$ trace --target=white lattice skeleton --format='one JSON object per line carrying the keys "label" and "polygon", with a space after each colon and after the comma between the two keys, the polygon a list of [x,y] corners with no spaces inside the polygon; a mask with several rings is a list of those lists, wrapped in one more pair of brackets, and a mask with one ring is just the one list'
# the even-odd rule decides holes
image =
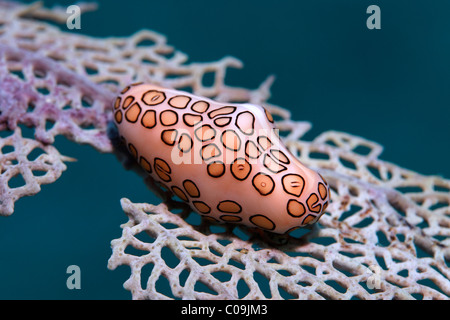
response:
{"label": "white lattice skeleton", "polygon": [[[58,179],[66,167],[63,161],[69,161],[72,159],[62,156],[52,145],[45,145],[35,140],[22,137],[21,129],[18,126],[15,131],[10,135],[0,140],[0,210],[8,214],[13,214],[11,209],[16,200],[31,193],[36,193],[40,191],[40,185],[52,183]],[[21,176],[23,180],[23,184],[10,186],[13,180],[16,176]]]}
{"label": "white lattice skeleton", "polygon": [[[450,295],[450,181],[439,177],[424,176],[378,159],[383,147],[365,139],[341,132],[324,132],[312,141],[302,140],[302,136],[310,129],[310,123],[291,121],[289,112],[267,102],[270,96],[271,76],[256,90],[231,87],[224,83],[227,69],[243,66],[236,58],[228,57],[212,63],[188,63],[186,55],[168,46],[165,37],[145,29],[128,38],[95,39],[90,37],[62,32],[57,28],[37,20],[42,19],[64,22],[64,11],[43,9],[39,4],[28,6],[0,1],[0,75],[2,86],[0,97],[0,130],[9,133],[0,137],[0,195],[2,216],[12,214],[14,202],[23,196],[37,194],[41,184],[54,182],[65,169],[64,161],[71,160],[59,154],[52,144],[56,135],[63,135],[79,143],[88,143],[103,152],[111,152],[113,148],[106,134],[111,100],[120,90],[131,82],[142,81],[180,89],[187,88],[196,94],[211,97],[221,101],[247,101],[264,105],[278,118],[277,127],[285,133],[284,140],[294,154],[305,164],[320,171],[331,184],[332,203],[316,228],[301,236],[295,234],[286,244],[272,247],[253,234],[247,239],[231,224],[221,231],[205,222],[198,226],[187,223],[194,214],[184,208],[180,214],[171,213],[165,205],[135,204],[124,198],[121,206],[130,219],[123,227],[122,237],[112,241],[113,252],[108,265],[112,270],[119,265],[130,265],[131,277],[124,285],[135,299],[160,299],[173,298],[196,299],[278,299],[282,298],[315,299],[393,299],[447,299]],[[22,136],[22,126],[34,127],[34,139]],[[25,185],[15,188],[10,186],[12,177],[22,176]],[[203,86],[203,78],[212,72],[214,83],[210,86]],[[42,151],[36,159],[27,158],[34,148]],[[139,254],[127,251],[133,247],[143,252]],[[146,276],[145,270],[152,266],[150,276]],[[169,288],[160,288],[164,280]],[[177,203],[166,201],[171,206],[177,207]]]}

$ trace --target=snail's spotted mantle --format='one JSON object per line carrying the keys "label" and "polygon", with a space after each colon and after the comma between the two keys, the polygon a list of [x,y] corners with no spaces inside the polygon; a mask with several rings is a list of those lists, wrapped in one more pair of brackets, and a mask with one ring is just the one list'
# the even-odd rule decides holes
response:
{"label": "snail's spotted mantle", "polygon": [[247,103],[243,104],[221,103],[184,92],[148,84],[137,83],[126,87],[115,100],[113,106],[114,117],[121,137],[129,151],[146,171],[184,201],[189,203],[193,209],[206,218],[216,222],[238,223],[277,233],[285,233],[316,222],[324,212],[329,202],[329,191],[327,182],[320,174],[306,167],[292,155],[276,133],[271,114],[263,107]]}

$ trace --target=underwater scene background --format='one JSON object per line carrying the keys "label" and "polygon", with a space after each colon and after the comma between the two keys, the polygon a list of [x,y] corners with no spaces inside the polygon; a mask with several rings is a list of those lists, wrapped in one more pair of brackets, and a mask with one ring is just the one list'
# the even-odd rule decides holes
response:
{"label": "underwater scene background", "polygon": [[[314,125],[304,138],[311,139],[325,130],[344,131],[376,142],[384,146],[382,159],[423,174],[450,177],[448,162],[450,154],[450,23],[448,16],[450,5],[449,1],[276,1],[146,1],[130,0],[124,1],[98,1],[99,9],[81,16],[81,30],[63,30],[97,37],[128,36],[144,28],[166,35],[169,44],[187,54],[192,62],[214,61],[229,55],[242,60],[244,68],[228,70],[226,82],[234,86],[256,88],[270,75],[275,75],[270,102],[290,110],[292,119],[308,121]],[[119,204],[120,198],[126,197],[135,202],[157,203],[161,202],[134,172],[125,170],[113,154],[101,154],[89,146],[80,146],[59,136],[55,145],[62,154],[77,158],[55,183],[43,186],[39,195],[18,200],[12,217],[0,217],[0,299],[130,299],[130,293],[122,288],[123,283],[129,276],[129,268],[125,266],[110,272],[106,266],[111,253],[110,242],[122,234],[119,225],[128,221]],[[75,264],[81,269],[81,290],[68,290],[66,268]],[[365,12],[371,4],[381,8],[381,29],[367,29],[366,22],[370,15]],[[57,4],[69,6],[71,1],[43,1],[48,7]]]}

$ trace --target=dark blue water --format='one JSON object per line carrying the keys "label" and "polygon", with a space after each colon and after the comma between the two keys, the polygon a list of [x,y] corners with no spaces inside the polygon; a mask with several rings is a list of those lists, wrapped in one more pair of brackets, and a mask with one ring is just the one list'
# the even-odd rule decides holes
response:
{"label": "dark blue water", "polygon": [[[450,23],[450,1],[366,1],[362,0],[274,1],[145,1],[129,0],[125,1],[100,1],[99,11],[82,15],[80,32],[97,37],[128,36],[143,28],[148,28],[166,35],[169,43],[190,56],[190,61],[201,62],[217,60],[228,55],[239,58],[246,66],[241,70],[231,70],[227,77],[227,84],[255,88],[270,74],[276,75],[270,102],[291,110],[293,119],[311,121],[313,126],[309,139],[326,130],[343,131],[378,142],[386,148],[381,158],[420,173],[450,177],[448,162],[450,154]],[[37,196],[17,201],[16,212],[9,218],[0,218],[0,299],[18,298],[33,299],[127,299],[131,295],[121,287],[130,274],[127,266],[110,272],[105,266],[111,254],[110,241],[121,236],[120,224],[128,221],[119,204],[120,197],[127,197],[136,202],[159,203],[136,174],[124,170],[112,154],[100,154],[90,147],[75,145],[60,137],[55,144],[63,154],[77,158],[78,162],[68,164],[68,169],[56,183],[44,187]],[[377,4],[381,10],[381,30],[369,30],[366,26],[367,6]],[[81,290],[68,290],[66,268],[74,264],[81,268]],[[43,1],[48,4],[73,4],[68,1]]]}

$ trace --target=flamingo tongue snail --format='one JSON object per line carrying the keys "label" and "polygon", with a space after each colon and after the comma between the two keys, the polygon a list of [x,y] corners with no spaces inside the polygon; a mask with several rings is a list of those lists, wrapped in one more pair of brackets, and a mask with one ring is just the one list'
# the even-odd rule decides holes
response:
{"label": "flamingo tongue snail", "polygon": [[134,158],[138,161],[142,168],[205,218],[217,222],[238,223],[268,231],[281,234],[315,223],[324,212],[329,202],[329,186],[321,175],[306,167],[295,158],[284,145],[274,129],[272,116],[263,107],[250,104],[221,103],[188,93],[149,84],[135,84],[126,87],[113,103],[114,118],[121,138]]}

